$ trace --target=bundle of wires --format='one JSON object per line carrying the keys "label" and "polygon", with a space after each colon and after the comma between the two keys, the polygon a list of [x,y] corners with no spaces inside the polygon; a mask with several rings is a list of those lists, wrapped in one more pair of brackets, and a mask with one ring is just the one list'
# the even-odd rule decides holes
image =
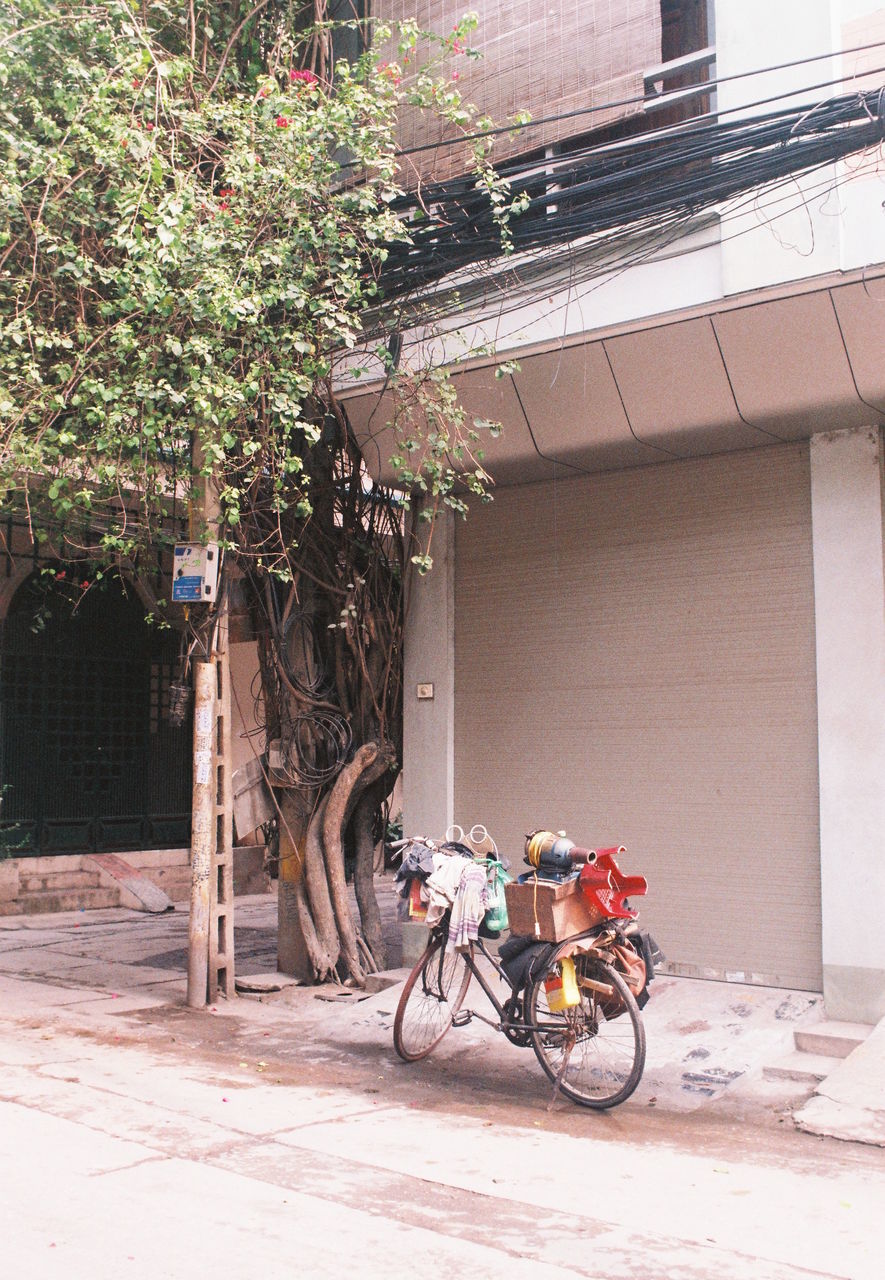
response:
{"label": "bundle of wires", "polygon": [[[785,107],[748,118],[730,120],[709,116],[675,127],[527,163],[514,162],[499,169],[513,197],[524,196],[527,207],[510,221],[509,230],[513,252],[529,252],[620,229],[634,237],[645,230],[659,237],[670,227],[683,227],[687,219],[746,192],[801,173],[808,173],[880,144],[885,136],[885,93],[885,89],[836,96],[822,103]],[[472,175],[421,188],[420,192],[404,194],[391,206],[409,226],[410,241],[390,244],[380,280],[386,298],[406,297],[450,274],[500,256],[505,251],[488,196]]]}

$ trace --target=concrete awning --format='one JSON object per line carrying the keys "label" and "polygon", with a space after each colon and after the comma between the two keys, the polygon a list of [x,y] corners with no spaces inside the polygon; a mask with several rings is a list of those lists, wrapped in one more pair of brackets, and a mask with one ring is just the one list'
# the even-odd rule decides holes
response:
{"label": "concrete awning", "polygon": [[[496,380],[494,364],[472,364],[453,376],[469,416],[500,421],[505,429],[498,440],[484,439],[485,461],[499,485],[551,478],[556,466],[601,471],[801,439],[818,432],[885,422],[885,363],[882,346],[885,317],[885,269],[881,266],[853,276],[820,277],[617,328],[570,337],[564,343],[518,352],[519,371]],[[389,459],[396,449],[387,405],[377,389],[346,395],[347,409],[373,476],[394,481]]]}

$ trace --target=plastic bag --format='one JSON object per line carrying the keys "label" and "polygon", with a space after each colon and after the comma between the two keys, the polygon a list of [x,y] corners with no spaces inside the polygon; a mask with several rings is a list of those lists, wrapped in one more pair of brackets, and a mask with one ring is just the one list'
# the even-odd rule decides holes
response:
{"label": "plastic bag", "polygon": [[512,878],[500,863],[494,862],[490,868],[486,895],[487,909],[483,919],[483,926],[493,934],[499,933],[508,928],[508,915],[504,887]]}

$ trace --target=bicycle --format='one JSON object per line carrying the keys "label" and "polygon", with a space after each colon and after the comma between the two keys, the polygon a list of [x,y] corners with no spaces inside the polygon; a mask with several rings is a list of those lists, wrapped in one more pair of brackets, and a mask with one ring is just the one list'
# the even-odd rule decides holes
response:
{"label": "bicycle", "polygon": [[[527,839],[527,862],[535,857],[536,878],[528,884],[506,886],[508,909],[518,925],[526,923],[526,901],[533,895],[534,929],[510,939],[496,958],[481,936],[462,950],[447,950],[449,913],[431,928],[426,948],[407,978],[395,1015],[393,1039],[396,1052],[406,1063],[422,1060],[438,1045],[450,1028],[478,1019],[502,1033],[517,1047],[531,1047],[554,1088],[575,1103],[595,1109],[608,1109],[626,1100],[638,1086],[645,1064],[646,1040],[640,1010],[660,955],[652,938],[635,925],[636,915],[626,902],[626,893],[645,893],[647,885],[642,877],[622,877],[614,857],[620,850],[581,850],[555,832],[533,832]],[[537,873],[558,860],[559,867],[582,865],[576,885],[591,914],[599,916],[590,926],[549,942],[540,936]],[[495,1011],[495,1019],[462,1007],[474,978]],[[480,955],[510,988],[510,995],[501,1002],[476,961]],[[481,859],[490,872],[504,867],[500,858]],[[576,919],[574,907],[565,922]],[[419,838],[429,848],[441,847]]]}

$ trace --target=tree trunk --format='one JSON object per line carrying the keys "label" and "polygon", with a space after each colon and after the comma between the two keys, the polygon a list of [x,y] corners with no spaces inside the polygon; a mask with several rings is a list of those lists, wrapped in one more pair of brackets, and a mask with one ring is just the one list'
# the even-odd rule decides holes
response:
{"label": "tree trunk", "polygon": [[353,759],[340,773],[329,796],[323,823],[323,841],[329,886],[341,947],[341,957],[353,981],[360,987],[365,986],[365,972],[360,955],[348,899],[345,874],[343,834],[364,789],[386,772],[390,762],[376,743],[369,743],[359,748]]}
{"label": "tree trunk", "polygon": [[384,793],[383,782],[364,791],[355,809],[351,825],[354,839],[356,855],[354,874],[354,886],[359,910],[363,936],[379,970],[386,968],[386,950],[383,939],[381,916],[374,888],[374,847],[373,832],[375,815]]}
{"label": "tree trunk", "polygon": [[321,954],[309,910],[304,896],[303,873],[303,854],[308,818],[297,794],[289,790],[279,792],[280,814],[279,835],[278,934],[278,966],[281,972],[290,974],[304,981],[314,981]]}
{"label": "tree trunk", "polygon": [[340,955],[340,940],[327,879],[322,834],[328,798],[324,798],[317,807],[310,822],[305,843],[305,869],[304,882],[316,931],[322,962],[317,971],[317,977],[320,982],[333,975]]}

